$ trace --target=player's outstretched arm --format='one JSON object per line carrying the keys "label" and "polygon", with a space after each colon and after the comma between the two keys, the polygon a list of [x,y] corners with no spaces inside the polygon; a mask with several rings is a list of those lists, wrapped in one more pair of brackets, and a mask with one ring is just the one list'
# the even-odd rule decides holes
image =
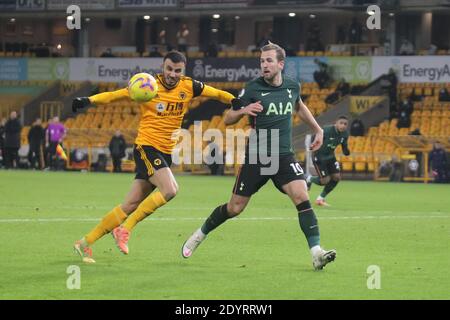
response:
{"label": "player's outstretched arm", "polygon": [[315,119],[307,107],[300,98],[299,101],[299,109],[298,113],[300,117],[313,131],[315,135],[314,141],[312,142],[311,147],[310,147],[312,151],[314,151],[318,150],[321,146],[323,142],[323,130],[316,121]]}
{"label": "player's outstretched arm", "polygon": [[79,109],[89,106],[91,104],[97,105],[100,104],[107,104],[117,100],[129,97],[128,90],[125,88],[114,91],[101,93],[88,97],[78,97],[73,100],[72,105],[72,110],[74,113]]}
{"label": "player's outstretched arm", "polygon": [[224,122],[226,126],[231,125],[237,123],[244,115],[241,111],[231,109],[225,113]]}
{"label": "player's outstretched arm", "polygon": [[206,97],[213,98],[211,99],[217,100],[225,104],[231,104],[232,99],[236,98],[231,93],[221,90],[215,88],[207,85],[204,85],[204,87],[202,91],[201,96]]}
{"label": "player's outstretched arm", "polygon": [[240,99],[232,99],[232,109],[228,111],[225,115],[224,121],[225,125],[231,125],[236,123],[245,115],[253,116],[257,116],[257,113],[262,112],[263,108],[259,101],[250,104],[244,107]]}

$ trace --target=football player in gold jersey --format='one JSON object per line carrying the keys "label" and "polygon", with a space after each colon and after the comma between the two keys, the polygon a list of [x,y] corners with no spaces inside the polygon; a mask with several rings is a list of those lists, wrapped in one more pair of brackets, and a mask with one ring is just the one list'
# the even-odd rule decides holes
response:
{"label": "football player in gold jersey", "polygon": [[[178,189],[177,183],[170,169],[172,161],[171,153],[177,142],[177,134],[180,129],[184,115],[188,109],[189,102],[196,96],[208,97],[230,105],[234,96],[227,92],[219,90],[183,75],[186,65],[186,58],[181,52],[171,51],[164,56],[163,60],[162,73],[155,76],[159,88],[157,96],[150,101],[141,104],[141,117],[134,148],[134,158],[136,165],[136,176],[130,190],[123,203],[117,206],[105,215],[100,223],[81,239],[75,242],[74,248],[84,262],[93,263],[91,245],[103,236],[111,231],[119,250],[125,254],[129,252],[127,243],[132,229],[137,224],[176,196]],[[124,88],[113,92],[107,92],[87,97],[82,97],[74,99],[72,107],[73,111],[90,105],[107,104],[120,99],[129,99],[128,89]]]}

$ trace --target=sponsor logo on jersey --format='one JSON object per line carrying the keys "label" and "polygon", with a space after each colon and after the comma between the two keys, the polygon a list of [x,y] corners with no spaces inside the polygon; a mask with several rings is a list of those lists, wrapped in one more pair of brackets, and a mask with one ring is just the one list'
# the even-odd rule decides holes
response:
{"label": "sponsor logo on jersey", "polygon": [[267,110],[266,115],[283,115],[292,114],[293,110],[293,106],[291,102],[287,102],[287,104],[285,105],[281,102],[279,102],[278,107],[275,103],[271,102]]}
{"label": "sponsor logo on jersey", "polygon": [[158,103],[156,107],[157,115],[160,116],[166,117],[167,116],[178,116],[183,115],[184,111],[184,103],[182,102],[171,102],[166,105],[163,103]]}

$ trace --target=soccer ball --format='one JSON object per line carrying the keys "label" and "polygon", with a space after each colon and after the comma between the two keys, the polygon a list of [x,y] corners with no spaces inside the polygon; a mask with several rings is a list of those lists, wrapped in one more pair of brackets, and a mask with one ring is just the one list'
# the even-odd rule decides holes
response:
{"label": "soccer ball", "polygon": [[138,73],[131,77],[128,83],[128,90],[130,98],[134,101],[139,102],[147,102],[154,98],[157,94],[158,90],[158,86],[156,81],[154,77],[147,73]]}

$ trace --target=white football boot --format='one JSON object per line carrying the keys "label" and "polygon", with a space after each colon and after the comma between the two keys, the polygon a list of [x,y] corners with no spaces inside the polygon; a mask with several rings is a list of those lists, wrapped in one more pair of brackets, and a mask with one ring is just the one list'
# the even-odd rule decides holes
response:
{"label": "white football boot", "polygon": [[336,256],[336,251],[334,250],[329,250],[327,251],[322,249],[314,255],[313,256],[313,266],[315,270],[321,270],[329,263],[335,260]]}
{"label": "white football boot", "polygon": [[202,229],[197,229],[183,245],[182,248],[182,255],[184,258],[188,258],[192,255],[195,250],[206,237],[206,235],[200,230]]}

